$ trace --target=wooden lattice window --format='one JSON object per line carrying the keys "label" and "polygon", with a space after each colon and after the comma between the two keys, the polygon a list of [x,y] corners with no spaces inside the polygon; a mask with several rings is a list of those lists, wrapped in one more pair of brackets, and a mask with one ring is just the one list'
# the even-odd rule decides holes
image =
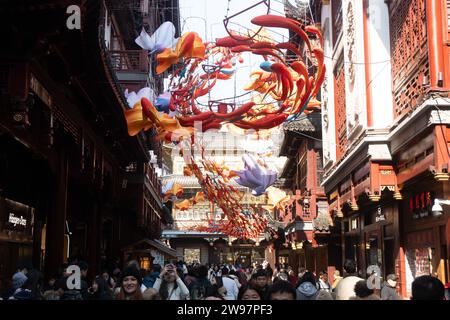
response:
{"label": "wooden lattice window", "polygon": [[429,77],[427,39],[426,15],[425,0],[403,0],[393,11],[390,18],[391,47],[394,99],[394,116],[398,117],[406,113],[417,106],[422,95],[421,84],[424,77]]}
{"label": "wooden lattice window", "polygon": [[307,185],[307,154],[307,146],[306,142],[303,142],[299,149],[298,157],[297,170],[297,189],[301,190],[305,190]]}
{"label": "wooden lattice window", "polygon": [[335,72],[335,99],[336,97],[335,106],[336,111],[335,113],[336,117],[337,139],[337,158],[339,159],[345,155],[348,143],[347,134],[346,104],[345,83],[345,74],[344,70],[343,63],[337,65]]}

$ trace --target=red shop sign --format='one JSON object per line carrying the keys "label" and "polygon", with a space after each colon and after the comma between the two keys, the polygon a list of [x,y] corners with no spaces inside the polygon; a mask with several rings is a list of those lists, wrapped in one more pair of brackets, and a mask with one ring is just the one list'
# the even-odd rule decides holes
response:
{"label": "red shop sign", "polygon": [[431,215],[434,196],[432,192],[421,192],[421,193],[411,196],[409,200],[409,209],[414,219],[418,219],[426,217]]}

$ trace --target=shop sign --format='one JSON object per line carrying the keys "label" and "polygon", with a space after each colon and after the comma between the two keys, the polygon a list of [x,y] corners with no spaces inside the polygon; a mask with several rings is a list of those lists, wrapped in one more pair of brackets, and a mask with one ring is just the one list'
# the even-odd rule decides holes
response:
{"label": "shop sign", "polygon": [[431,216],[432,210],[433,199],[434,197],[432,193],[430,192],[421,192],[421,193],[411,196],[409,200],[409,206],[410,212],[412,215],[413,219],[420,219],[429,216]]}
{"label": "shop sign", "polygon": [[27,224],[27,220],[22,216],[17,216],[13,213],[9,213],[9,216],[8,223],[14,226],[15,227],[19,226],[20,227],[26,228]]}
{"label": "shop sign", "polygon": [[378,206],[377,213],[375,218],[375,222],[379,222],[387,220],[386,219],[386,218],[380,206]]}
{"label": "shop sign", "polygon": [[3,228],[11,231],[22,232],[27,232],[31,233],[32,226],[33,222],[33,208],[23,204],[7,199],[0,200],[0,216],[3,221]]}

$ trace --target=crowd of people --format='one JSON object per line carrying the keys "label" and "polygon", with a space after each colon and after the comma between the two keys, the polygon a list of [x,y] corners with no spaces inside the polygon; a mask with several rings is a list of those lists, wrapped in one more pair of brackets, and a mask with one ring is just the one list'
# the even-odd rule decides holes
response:
{"label": "crowd of people", "polygon": [[[83,261],[75,261],[80,271],[80,282],[78,288],[72,288],[68,280],[72,274],[68,264],[62,267],[61,274],[44,282],[43,274],[29,265],[19,266],[16,273],[12,276],[10,288],[2,294],[1,299],[22,300],[402,300],[396,289],[398,278],[394,275],[388,275],[380,288],[372,289],[370,282],[357,276],[355,264],[349,260],[344,264],[345,276],[341,277],[339,271],[334,271],[332,285],[328,280],[328,275],[325,271],[317,274],[300,267],[297,273],[290,266],[278,267],[274,270],[267,263],[247,268],[236,265],[205,265],[194,263],[187,265],[181,261],[162,265],[154,264],[149,272],[141,270],[137,261],[131,261],[122,269],[116,267],[112,270],[105,270],[91,281],[87,279],[89,265]],[[419,276],[412,284],[412,300],[448,300],[448,292],[440,280],[432,276]]]}

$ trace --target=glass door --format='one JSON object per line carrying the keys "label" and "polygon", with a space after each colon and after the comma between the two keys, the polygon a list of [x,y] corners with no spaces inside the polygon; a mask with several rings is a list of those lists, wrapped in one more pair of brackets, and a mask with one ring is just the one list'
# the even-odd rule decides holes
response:
{"label": "glass door", "polygon": [[382,265],[382,254],[381,249],[379,245],[379,234],[378,230],[374,231],[373,231],[366,233],[366,241],[365,245],[366,257],[366,267],[373,266],[378,266],[380,269]]}

